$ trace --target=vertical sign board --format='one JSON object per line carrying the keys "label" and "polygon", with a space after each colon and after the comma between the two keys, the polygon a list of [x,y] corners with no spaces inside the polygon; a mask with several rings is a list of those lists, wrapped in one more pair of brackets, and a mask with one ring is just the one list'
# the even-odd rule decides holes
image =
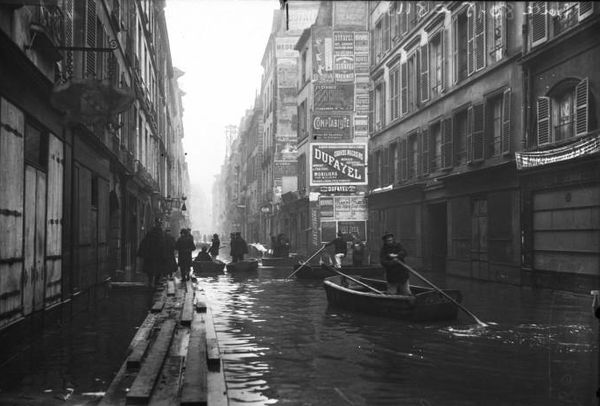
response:
{"label": "vertical sign board", "polygon": [[356,74],[369,75],[369,33],[366,31],[362,31],[360,32],[354,32],[354,68]]}
{"label": "vertical sign board", "polygon": [[45,297],[46,305],[50,305],[59,301],[61,296],[62,262],[62,218],[63,196],[63,176],[64,154],[63,143],[53,134],[49,134],[48,184],[48,193],[46,231],[46,290]]}
{"label": "vertical sign board", "polygon": [[0,224],[0,229],[11,233],[11,238],[0,238],[0,328],[20,317],[22,309],[22,296],[21,287],[23,267],[23,222],[24,204],[23,200],[24,190],[23,170],[24,166],[24,114],[13,105],[4,99],[0,97],[0,163]]}
{"label": "vertical sign board", "polygon": [[354,83],[354,32],[341,32],[335,31],[333,34],[333,48],[334,70],[334,76],[336,83]]}
{"label": "vertical sign board", "polygon": [[343,185],[368,185],[366,169],[367,165],[367,144],[363,143],[354,143],[350,144],[336,143],[312,143],[310,146],[310,186]]}
{"label": "vertical sign board", "polygon": [[313,66],[313,80],[317,82],[327,83],[331,83],[334,81],[333,70],[333,34],[331,28],[325,27],[318,27],[312,27]]}
{"label": "vertical sign board", "polygon": [[311,243],[313,250],[317,248],[319,244],[319,209],[316,202],[309,202],[310,208],[311,230]]}

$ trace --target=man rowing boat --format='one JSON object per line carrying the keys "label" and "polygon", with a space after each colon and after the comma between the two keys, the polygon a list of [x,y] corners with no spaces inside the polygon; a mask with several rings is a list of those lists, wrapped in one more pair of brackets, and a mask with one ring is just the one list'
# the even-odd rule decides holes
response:
{"label": "man rowing boat", "polygon": [[405,258],[407,253],[403,246],[398,242],[396,242],[392,233],[386,233],[381,237],[384,242],[380,252],[380,261],[385,270],[385,274],[387,282],[387,294],[412,295],[409,285],[409,273],[403,264]]}

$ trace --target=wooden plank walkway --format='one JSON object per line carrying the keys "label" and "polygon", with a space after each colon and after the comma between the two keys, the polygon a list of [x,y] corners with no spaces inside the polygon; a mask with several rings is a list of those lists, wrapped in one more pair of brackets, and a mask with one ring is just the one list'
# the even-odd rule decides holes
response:
{"label": "wooden plank walkway", "polygon": [[202,288],[189,282],[183,283],[178,279],[165,282],[155,293],[155,302],[130,344],[127,357],[109,387],[99,405],[103,406],[112,405],[144,404],[157,405],[194,405],[227,406],[229,403],[221,356],[209,304]]}

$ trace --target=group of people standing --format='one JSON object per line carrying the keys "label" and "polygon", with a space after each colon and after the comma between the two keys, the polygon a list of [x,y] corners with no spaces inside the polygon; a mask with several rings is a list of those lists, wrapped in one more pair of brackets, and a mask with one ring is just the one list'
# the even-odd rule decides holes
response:
{"label": "group of people standing", "polygon": [[[169,228],[163,231],[162,226],[162,220],[156,217],[153,228],[143,238],[138,249],[137,256],[142,259],[142,271],[148,275],[149,286],[155,286],[162,276],[172,277],[173,273],[180,269],[182,280],[188,280],[190,276],[190,271],[192,264],[192,252],[197,248],[190,230],[186,228],[181,229],[179,236],[176,241]],[[210,257],[215,258],[218,254],[220,243],[217,234],[214,234],[210,251]],[[174,256],[177,251],[177,258]]]}

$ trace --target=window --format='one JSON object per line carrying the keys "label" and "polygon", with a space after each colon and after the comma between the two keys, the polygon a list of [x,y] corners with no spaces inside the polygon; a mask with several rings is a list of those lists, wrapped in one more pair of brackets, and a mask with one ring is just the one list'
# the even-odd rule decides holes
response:
{"label": "window", "polygon": [[465,11],[456,17],[453,21],[453,42],[452,46],[453,62],[453,82],[456,83],[464,80],[467,76],[467,31],[468,19]]}
{"label": "window", "polygon": [[418,157],[419,153],[419,135],[417,131],[412,132],[408,137],[407,150],[407,165],[408,169],[407,176],[410,179],[417,177],[419,173],[418,165],[419,161]]}
{"label": "window", "polygon": [[428,44],[429,56],[429,73],[431,92],[431,98],[435,97],[443,92],[444,88],[445,62],[444,40],[443,39],[445,31],[441,30],[431,36]]}
{"label": "window", "polygon": [[430,126],[429,131],[429,172],[432,173],[438,169],[442,167],[442,150],[441,127],[441,122],[437,122]]}
{"label": "window", "polygon": [[378,62],[382,56],[383,52],[383,18],[380,18],[375,25],[374,35],[375,53],[373,60]]}
{"label": "window", "polygon": [[487,126],[486,130],[487,136],[487,140],[486,156],[496,156],[500,155],[502,146],[501,138],[502,136],[502,96],[495,96],[487,100],[486,111],[486,120]]}
{"label": "window", "polygon": [[399,66],[397,65],[390,70],[390,83],[391,105],[391,120],[394,120],[400,116],[400,82],[399,84],[400,73]]}
{"label": "window", "polygon": [[557,12],[553,19],[554,35],[557,35],[569,29],[577,24],[578,20],[578,2],[559,2],[557,6]]}
{"label": "window", "polygon": [[485,4],[482,2],[475,2],[470,4],[453,18],[453,60],[454,72],[453,79],[454,83],[460,82],[473,73],[485,67],[485,39],[486,15]]}
{"label": "window", "polygon": [[25,159],[27,163],[35,166],[46,171],[48,162],[48,134],[30,123],[26,123],[25,128]]}
{"label": "window", "polygon": [[383,29],[382,33],[383,37],[383,53],[386,53],[390,48],[391,41],[390,40],[390,17],[389,13],[385,13],[383,17]]}
{"label": "window", "polygon": [[560,83],[551,90],[548,97],[539,97],[537,101],[537,135],[538,145],[557,142],[569,139],[575,136],[579,136],[586,135],[589,130],[590,119],[589,114],[589,87],[588,78],[580,81],[569,79]]}
{"label": "window", "polygon": [[463,163],[466,157],[466,151],[465,147],[468,127],[467,128],[468,118],[468,110],[466,109],[455,114],[453,118],[453,155],[454,165],[457,166]]}
{"label": "window", "polygon": [[98,209],[98,177],[94,175],[94,176],[91,177],[91,208],[94,209]]}
{"label": "window", "polygon": [[421,158],[420,160],[421,164],[420,171],[421,169],[421,174],[425,175],[429,174],[430,162],[430,155],[429,150],[430,146],[429,139],[429,128],[425,128],[421,130],[420,137]]}
{"label": "window", "polygon": [[396,43],[399,36],[398,16],[397,15],[398,11],[396,2],[390,2],[390,7],[388,12],[390,21],[390,33],[392,40]]}
{"label": "window", "polygon": [[403,114],[410,113],[416,110],[419,104],[418,99],[419,74],[418,65],[418,59],[419,53],[417,49],[408,56],[407,61],[401,64],[402,75],[401,80],[402,80],[401,85],[402,111]]}
{"label": "window", "polygon": [[381,187],[382,185],[382,164],[383,166],[382,158],[382,154],[381,150],[379,150],[375,152],[375,169],[374,173],[375,177],[375,181],[374,183],[376,187]]}
{"label": "window", "polygon": [[407,158],[407,139],[402,139],[399,144],[399,180],[406,180],[408,175]]}
{"label": "window", "polygon": [[389,150],[383,149],[382,148],[380,158],[382,163],[381,164],[381,182],[380,182],[382,187],[389,185],[390,172],[389,161]]}
{"label": "window", "polygon": [[386,98],[385,91],[385,84],[383,81],[379,81],[375,87],[375,104],[374,108],[375,112],[375,129],[376,131],[382,128],[386,125],[385,118],[385,102]]}
{"label": "window", "polygon": [[398,166],[397,145],[395,142],[390,145],[389,150],[389,184],[396,184],[398,177]]}
{"label": "window", "polygon": [[468,108],[467,113],[467,128],[465,140],[466,140],[467,160],[469,162],[481,160],[484,158],[484,111],[483,104],[480,103]]}
{"label": "window", "polygon": [[451,118],[447,118],[442,121],[441,130],[441,169],[447,169],[452,167],[454,163],[453,154],[453,135],[452,131],[453,127]]}

